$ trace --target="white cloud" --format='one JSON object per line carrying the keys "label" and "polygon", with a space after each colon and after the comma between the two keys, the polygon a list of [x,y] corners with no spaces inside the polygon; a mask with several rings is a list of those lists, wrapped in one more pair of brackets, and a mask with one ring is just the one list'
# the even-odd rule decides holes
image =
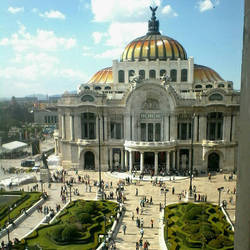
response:
{"label": "white cloud", "polygon": [[15,14],[21,12],[25,11],[24,10],[24,7],[14,7],[10,6],[8,9],[8,12],[12,13],[10,14]]}
{"label": "white cloud", "polygon": [[124,48],[111,48],[113,49],[109,49],[105,51],[102,53],[94,55],[95,58],[110,59],[116,59],[120,58],[120,57],[122,53]]}
{"label": "white cloud", "polygon": [[216,5],[220,4],[219,3],[219,0],[215,0],[214,5],[211,0],[202,0],[198,2],[198,7],[200,11],[201,12],[205,12],[205,11],[213,9],[215,6]]}
{"label": "white cloud", "polygon": [[58,72],[58,76],[60,76],[64,78],[74,79],[74,81],[77,80],[81,80],[83,81],[88,80],[88,77],[84,72],[76,70],[70,69],[68,68],[69,69],[64,68],[66,69],[63,69],[59,71]]}
{"label": "white cloud", "polygon": [[165,14],[171,16],[177,17],[178,15],[172,8],[170,5],[165,5],[167,6],[164,6],[161,12],[163,13],[161,14]]}
{"label": "white cloud", "polygon": [[0,40],[0,46],[12,46],[15,51],[21,52],[26,51],[30,49],[38,49],[46,51],[53,51],[57,50],[61,48],[65,49],[69,49],[73,48],[76,44],[76,40],[73,38],[69,38],[57,37],[54,32],[55,31],[42,30],[38,29],[35,35],[33,35],[27,32],[25,27],[26,26],[18,24],[20,25],[18,32],[11,35],[11,37]]}
{"label": "white cloud", "polygon": [[39,10],[37,8],[33,8],[32,11],[33,13],[37,13]]}
{"label": "white cloud", "polygon": [[38,14],[41,16],[41,17],[53,19],[64,19],[66,18],[64,14],[57,10],[49,10],[51,11],[47,11],[43,13]]}
{"label": "white cloud", "polygon": [[91,0],[91,9],[94,16],[94,21],[99,22],[123,21],[127,21],[132,19],[139,20],[144,20],[146,15],[148,15],[149,11],[149,6],[152,5],[160,6],[162,0],[139,0],[133,1],[135,0],[105,0],[107,1],[99,0]]}
{"label": "white cloud", "polygon": [[92,34],[93,40],[94,38],[94,43],[97,44],[99,44],[101,41],[103,37],[107,35],[106,33],[98,32],[93,32]]}

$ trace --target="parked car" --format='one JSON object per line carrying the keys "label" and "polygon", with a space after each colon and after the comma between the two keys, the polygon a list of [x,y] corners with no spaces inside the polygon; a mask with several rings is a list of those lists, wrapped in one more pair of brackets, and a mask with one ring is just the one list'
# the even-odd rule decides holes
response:
{"label": "parked car", "polygon": [[35,165],[35,160],[29,159],[27,160],[22,160],[21,165],[23,167],[34,167]]}

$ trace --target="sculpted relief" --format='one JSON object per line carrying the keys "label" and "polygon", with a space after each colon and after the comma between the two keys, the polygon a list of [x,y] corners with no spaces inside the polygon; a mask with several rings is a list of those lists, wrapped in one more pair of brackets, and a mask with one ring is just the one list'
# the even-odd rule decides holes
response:
{"label": "sculpted relief", "polygon": [[160,107],[159,104],[158,100],[150,98],[149,98],[144,102],[143,102],[142,106],[142,110],[159,110]]}

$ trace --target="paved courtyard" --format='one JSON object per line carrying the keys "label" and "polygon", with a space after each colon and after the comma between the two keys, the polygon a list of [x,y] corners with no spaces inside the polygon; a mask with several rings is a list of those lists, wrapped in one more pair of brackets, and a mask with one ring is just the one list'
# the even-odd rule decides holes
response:
{"label": "paved courtyard", "polygon": [[[160,203],[164,206],[164,194],[161,194],[160,187],[151,183],[150,180],[138,182],[138,180],[131,184],[125,186],[125,192],[126,200],[125,202],[126,212],[122,223],[127,225],[127,228],[125,236],[121,226],[115,240],[117,249],[135,249],[136,242],[140,239],[140,233],[139,228],[136,227],[136,218],[143,219],[144,225],[144,235],[143,239],[149,241],[150,245],[149,249],[160,249],[159,240],[159,209]],[[219,195],[217,189],[223,185],[224,189],[221,194],[221,200],[227,200],[228,204],[227,210],[233,223],[235,219],[235,194],[232,193],[236,185],[235,176],[232,181],[225,181],[223,174],[212,175],[212,177],[210,181],[207,176],[194,178],[193,183],[196,186],[197,194],[203,195],[207,194],[207,201],[217,204]],[[179,194],[183,193],[189,189],[189,179],[177,179],[174,181],[164,181],[165,184],[169,191],[166,196],[167,205],[168,204],[179,202]],[[36,211],[13,231],[9,234],[11,239],[16,237],[20,239],[33,229],[42,219],[44,215]],[[72,199],[96,199],[96,187],[93,186],[93,181],[98,179],[98,172],[91,172],[79,171],[78,174],[82,176],[89,174],[92,188],[91,192],[86,192],[85,184],[74,184],[73,188],[78,188],[81,196],[76,196],[72,195]],[[60,197],[61,183],[53,183],[50,189],[45,183],[44,188],[47,192],[50,198],[43,204],[54,209],[57,203],[63,206]],[[104,191],[108,194],[111,190],[114,192],[118,182],[125,175],[118,175],[115,173],[102,173],[102,177],[104,182],[109,184],[109,188]],[[145,195],[148,200],[152,195],[153,205],[146,204],[141,215],[141,208],[138,216],[135,209],[140,206],[140,201]],[[76,175],[75,171],[69,171],[66,177],[66,180],[72,177],[76,179]],[[26,191],[31,188],[34,184],[29,184],[17,188],[24,188]],[[175,187],[175,194],[172,194],[172,188]],[[7,236],[0,240],[7,241]],[[233,203],[228,203],[231,197]],[[153,220],[153,229],[151,226],[151,220]],[[136,196],[136,189],[138,189],[138,196]],[[132,213],[134,213],[134,220],[132,220]],[[112,188],[110,188],[110,182],[112,182]]]}

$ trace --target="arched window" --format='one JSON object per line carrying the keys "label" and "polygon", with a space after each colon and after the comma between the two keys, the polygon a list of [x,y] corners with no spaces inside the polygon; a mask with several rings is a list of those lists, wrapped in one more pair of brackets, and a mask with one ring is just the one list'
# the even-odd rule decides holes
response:
{"label": "arched window", "polygon": [[86,112],[81,114],[81,138],[84,139],[95,139],[96,137],[96,117],[95,113]]}
{"label": "arched window", "polygon": [[209,98],[210,101],[222,101],[223,100],[223,96],[221,94],[217,93],[210,95]]}
{"label": "arched window", "polygon": [[109,86],[105,86],[105,90],[110,90],[112,88]]}
{"label": "arched window", "polygon": [[210,84],[206,85],[206,88],[210,88],[214,87]]}
{"label": "arched window", "polygon": [[202,85],[196,85],[195,88],[197,89],[202,88]]}
{"label": "arched window", "polygon": [[177,70],[173,69],[170,71],[170,77],[172,82],[176,82],[177,80]]}
{"label": "arched window", "polygon": [[156,74],[155,70],[150,70],[149,73],[149,78],[151,78],[155,79],[156,78]]}
{"label": "arched window", "polygon": [[165,74],[166,76],[166,70],[162,69],[160,71],[160,77],[161,77]]}
{"label": "arched window", "polygon": [[207,121],[207,139],[210,140],[222,140],[223,132],[223,113],[219,112],[212,112],[208,114]]}
{"label": "arched window", "polygon": [[228,84],[228,88],[232,88],[232,85],[230,84]]}
{"label": "arched window", "polygon": [[187,69],[182,69],[181,72],[181,80],[182,82],[186,82],[187,80]]}
{"label": "arched window", "polygon": [[85,86],[84,89],[89,90],[91,88],[89,86]]}
{"label": "arched window", "polygon": [[95,86],[95,90],[101,90],[101,87],[99,86]]}
{"label": "arched window", "polygon": [[222,84],[218,84],[218,88],[224,88],[225,87],[224,84],[220,83]]}
{"label": "arched window", "polygon": [[131,78],[135,75],[135,71],[133,70],[129,70],[128,74],[129,82],[131,82],[131,79],[129,78]]}
{"label": "arched window", "polygon": [[145,79],[145,70],[139,70],[139,76],[142,78],[140,79]]}
{"label": "arched window", "polygon": [[125,80],[124,75],[124,71],[123,70],[119,70],[118,73],[118,82],[120,83],[124,83]]}

